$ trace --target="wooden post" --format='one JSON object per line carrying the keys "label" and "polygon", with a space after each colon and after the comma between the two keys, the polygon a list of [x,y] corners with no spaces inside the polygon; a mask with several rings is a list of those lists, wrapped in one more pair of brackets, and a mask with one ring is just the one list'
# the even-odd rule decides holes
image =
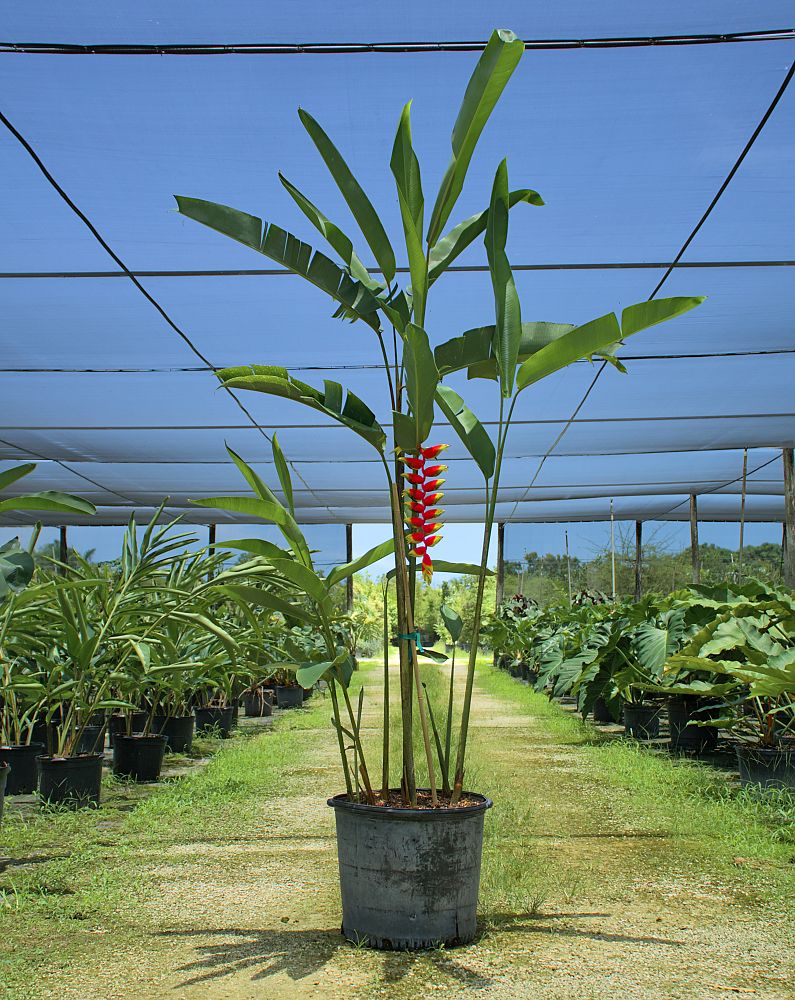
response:
{"label": "wooden post", "polygon": [[[62,564],[68,564],[68,550],[67,529],[66,525],[61,525],[59,528],[59,559]],[[59,567],[59,571],[61,575],[65,575],[66,571],[65,567]]]}
{"label": "wooden post", "polygon": [[216,532],[217,526],[213,523],[208,526],[208,545],[210,549],[213,549],[216,543]]}
{"label": "wooden post", "polygon": [[784,556],[784,583],[790,587],[795,587],[795,473],[793,447],[783,449],[782,453],[784,469],[784,491],[785,511],[784,534],[785,547]]}
{"label": "wooden post", "polygon": [[504,522],[498,523],[497,542],[497,564],[496,587],[496,606],[498,609],[504,598],[505,569],[504,560],[504,540],[505,526]]}
{"label": "wooden post", "polygon": [[690,528],[691,550],[692,580],[693,585],[700,583],[700,559],[698,529],[697,498],[695,494],[690,494]]}
{"label": "wooden post", "polygon": [[748,452],[746,447],[743,454],[742,488],[741,497],[740,529],[739,534],[738,568],[737,575],[738,582],[742,584],[743,571],[744,536],[747,483],[747,464]]}
{"label": "wooden post", "polygon": [[635,601],[638,602],[642,599],[642,534],[643,522],[638,520],[635,524]]}
{"label": "wooden post", "polygon": [[[346,563],[353,561],[353,528],[352,524],[345,524],[346,540]],[[346,610],[349,615],[353,609],[354,586],[353,575],[346,577]]]}

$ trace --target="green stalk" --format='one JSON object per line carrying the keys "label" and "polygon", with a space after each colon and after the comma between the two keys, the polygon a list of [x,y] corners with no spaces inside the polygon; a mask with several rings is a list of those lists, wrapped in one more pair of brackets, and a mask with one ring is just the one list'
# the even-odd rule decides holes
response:
{"label": "green stalk", "polygon": [[506,422],[504,419],[504,397],[500,396],[498,439],[495,469],[490,492],[488,496],[480,567],[474,612],[473,629],[466,679],[464,699],[462,707],[460,734],[457,755],[453,793],[450,804],[455,805],[460,798],[463,788],[465,758],[475,670],[477,655],[489,548],[494,520],[501,467],[508,429],[517,397],[513,397]]}
{"label": "green stalk", "polygon": [[331,676],[329,687],[332,703],[334,720],[335,724],[334,727],[337,733],[346,787],[346,793],[349,799],[353,800],[354,794],[344,741],[342,730],[340,713],[336,690],[336,681]]}
{"label": "green stalk", "polygon": [[450,794],[450,779],[451,745],[453,712],[455,665],[456,644],[454,641],[453,645],[449,685],[448,700],[444,754],[443,773],[443,788],[446,794]]}
{"label": "green stalk", "polygon": [[382,796],[386,803],[389,795],[389,755],[390,721],[389,674],[389,653],[390,649],[389,634],[388,593],[389,583],[387,578],[383,594],[383,643],[384,665],[383,688],[383,723],[382,772]]}

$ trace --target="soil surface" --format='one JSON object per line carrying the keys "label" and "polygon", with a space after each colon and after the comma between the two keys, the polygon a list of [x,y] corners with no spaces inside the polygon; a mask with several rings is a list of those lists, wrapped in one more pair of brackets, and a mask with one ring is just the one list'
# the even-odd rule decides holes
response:
{"label": "soil surface", "polygon": [[[194,839],[165,851],[156,868],[158,891],[141,904],[139,926],[108,934],[83,971],[72,967],[61,979],[38,983],[36,997],[66,1000],[135,1000],[160,996],[174,1000],[368,1000],[372,998],[483,997],[492,1000],[654,1000],[792,1000],[795,996],[795,955],[792,928],[756,901],[743,898],[737,885],[694,863],[681,864],[676,838],[612,807],[616,792],[583,773],[579,747],[555,741],[543,720],[509,699],[492,697],[479,684],[475,690],[472,743],[477,747],[479,791],[491,796],[490,776],[497,773],[521,806],[505,855],[518,851],[541,876],[535,902],[486,899],[480,940],[464,948],[413,954],[378,953],[346,944],[341,938],[333,812],[325,803],[339,781],[332,727],[305,730],[301,753],[284,774],[284,795],[263,801],[221,839],[204,835],[198,823]],[[365,699],[370,723],[378,723],[380,708],[375,689]]]}

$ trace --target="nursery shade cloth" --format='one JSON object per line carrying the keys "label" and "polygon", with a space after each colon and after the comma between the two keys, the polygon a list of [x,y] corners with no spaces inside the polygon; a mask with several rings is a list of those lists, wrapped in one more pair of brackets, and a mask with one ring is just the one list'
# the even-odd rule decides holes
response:
{"label": "nursery shade cloth", "polygon": [[[305,106],[333,136],[400,245],[401,223],[387,162],[399,110],[409,97],[427,202],[431,202],[449,155],[449,132],[476,54],[450,52],[305,56],[58,56],[0,52],[0,108],[127,265],[137,272],[278,270],[270,261],[174,213],[173,192],[224,202],[277,222],[316,247],[322,242],[277,182],[279,168],[349,234],[357,230],[295,113]],[[268,396],[240,394],[257,427],[216,384],[213,374],[114,264],[8,131],[0,129],[0,273],[50,275],[0,278],[2,329],[0,461],[39,463],[17,490],[54,489],[78,493],[98,505],[97,523],[124,523],[135,510],[145,517],[168,495],[168,512],[198,523],[231,522],[235,515],[191,506],[191,498],[249,492],[225,451],[227,442],[278,490],[268,437],[275,430],[292,465],[298,518],[305,522],[389,521],[381,464],[366,443],[314,411]],[[795,440],[795,341],[792,320],[795,249],[792,209],[795,163],[795,89],[790,87],[660,295],[706,294],[707,303],[678,320],[631,338],[621,352],[630,376],[606,368],[569,425],[598,368],[582,362],[522,393],[506,454],[496,518],[520,521],[600,520],[610,516],[646,520],[686,519],[688,494],[697,492],[702,520],[735,520],[741,511],[743,447],[749,449],[745,518],[764,522],[783,518],[781,449]],[[650,296],[757,126],[795,57],[795,40],[751,43],[527,52],[483,136],[451,223],[486,207],[496,163],[507,154],[512,186],[537,188],[547,207],[519,206],[512,211],[509,252],[515,271],[525,318],[579,323]],[[64,8],[18,0],[5,5],[5,41],[172,43],[486,39],[496,17],[525,39],[749,31],[789,25],[791,6],[782,2],[639,5],[621,0],[599,8],[582,0],[532,9],[516,1],[484,12],[481,4],[403,4],[398,27],[392,10],[364,4],[192,3],[189,19],[172,4],[123,2],[107,9],[83,1]],[[142,283],[211,364],[280,363],[313,385],[334,378],[363,398],[386,425],[390,413],[376,341],[364,325],[339,323],[323,294],[288,274],[144,275]],[[426,325],[434,344],[494,319],[490,278],[483,270],[449,273],[432,289]],[[441,416],[432,440],[447,441],[446,519],[481,520],[484,484]],[[450,379],[488,427],[498,418],[494,384]],[[482,266],[486,257],[480,240],[455,263]],[[6,525],[31,521],[28,512],[4,515]],[[48,523],[82,521],[53,514]]]}

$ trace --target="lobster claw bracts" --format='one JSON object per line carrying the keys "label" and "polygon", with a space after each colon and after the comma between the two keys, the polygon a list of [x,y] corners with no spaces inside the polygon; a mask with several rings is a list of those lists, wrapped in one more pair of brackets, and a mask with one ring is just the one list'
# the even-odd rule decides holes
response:
{"label": "lobster claw bracts", "polygon": [[406,498],[406,512],[404,516],[408,533],[407,537],[410,547],[410,557],[421,560],[422,575],[427,583],[431,582],[433,574],[433,563],[428,550],[442,539],[439,532],[442,527],[441,516],[444,510],[438,505],[444,495],[439,489],[445,481],[440,475],[449,467],[440,463],[431,464],[449,445],[439,444],[421,448],[418,454],[400,456],[400,460],[406,467],[405,479],[409,486],[403,491]]}

